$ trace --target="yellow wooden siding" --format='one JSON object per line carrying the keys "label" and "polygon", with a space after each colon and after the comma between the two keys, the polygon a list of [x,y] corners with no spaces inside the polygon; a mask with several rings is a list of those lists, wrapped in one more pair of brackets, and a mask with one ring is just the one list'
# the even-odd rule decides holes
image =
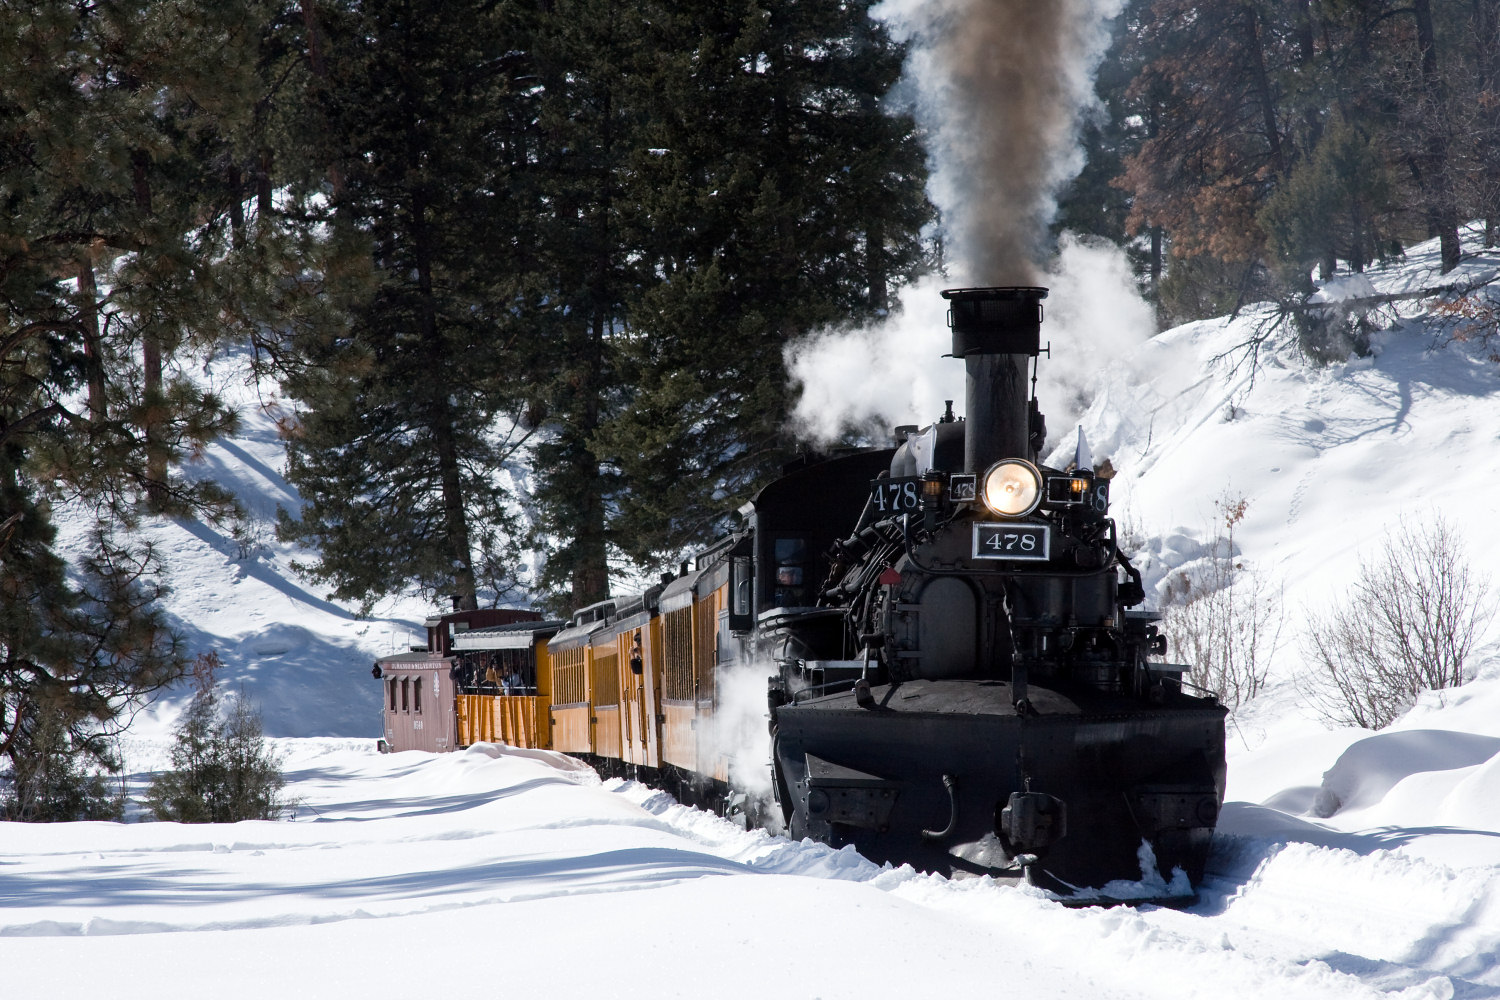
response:
{"label": "yellow wooden siding", "polygon": [[665,762],[684,769],[696,770],[698,765],[697,754],[697,734],[694,728],[695,709],[692,702],[664,702],[662,708],[665,719],[662,735],[662,757]]}
{"label": "yellow wooden siding", "polygon": [[648,735],[648,764],[658,769],[662,764],[661,728],[663,669],[663,633],[661,616],[657,616],[651,620],[647,629],[645,661],[646,678],[643,685],[645,700],[642,707],[643,723]]}
{"label": "yellow wooden siding", "polygon": [[662,632],[663,696],[666,700],[678,701],[691,700],[694,696],[692,607],[686,607],[663,614]]}
{"label": "yellow wooden siding", "polygon": [[711,705],[716,700],[714,696],[714,671],[718,623],[717,618],[716,592],[699,601],[695,601],[693,609],[694,617],[693,651],[695,680],[695,693],[697,701],[701,704],[706,701]]}
{"label": "yellow wooden siding", "polygon": [[[727,580],[695,606],[696,620],[695,652],[699,678],[697,697],[698,716],[696,721],[700,732],[712,732],[719,699],[716,684],[717,673],[719,614],[726,606],[728,587]],[[720,753],[708,753],[700,743],[700,771],[720,781],[728,781],[728,760]]]}
{"label": "yellow wooden siding", "polygon": [[612,643],[609,647],[592,648],[591,678],[594,705],[602,707],[608,706],[617,708],[620,702],[619,656]]}
{"label": "yellow wooden siding", "polygon": [[460,746],[482,742],[501,742],[515,747],[546,748],[550,739],[550,728],[547,724],[547,701],[541,697],[527,696],[497,696],[477,694],[458,695],[458,721]]}
{"label": "yellow wooden siding", "polygon": [[595,707],[595,724],[593,752],[600,756],[612,759],[621,759],[621,737],[620,714],[618,705]]}
{"label": "yellow wooden siding", "polygon": [[590,706],[584,704],[570,707],[554,707],[552,711],[553,733],[553,749],[567,753],[592,753],[590,734]]}
{"label": "yellow wooden siding", "polygon": [[538,696],[550,702],[554,688],[553,674],[554,662],[547,644],[544,640],[536,642],[534,650],[536,669],[537,691]]}
{"label": "yellow wooden siding", "polygon": [[[619,636],[618,645],[622,694],[622,756],[628,763],[655,768],[661,765],[659,732],[656,720],[659,701],[660,653],[661,645],[659,619],[652,619],[649,624],[624,632]],[[638,675],[630,664],[638,637],[641,641],[641,671]]]}

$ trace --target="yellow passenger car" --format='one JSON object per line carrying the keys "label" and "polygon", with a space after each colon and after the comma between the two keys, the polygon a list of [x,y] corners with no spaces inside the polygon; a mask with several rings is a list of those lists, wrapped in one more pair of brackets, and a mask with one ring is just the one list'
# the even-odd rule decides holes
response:
{"label": "yellow passenger car", "polygon": [[[601,740],[596,699],[600,697],[618,712],[618,695],[610,690],[613,685],[598,690],[602,679],[596,667],[592,637],[608,628],[607,620],[615,605],[615,601],[604,601],[574,613],[571,623],[551,638],[547,646],[553,673],[551,708],[553,749],[569,754],[598,755],[611,744],[610,719]],[[614,735],[613,744],[618,755],[618,736]]]}

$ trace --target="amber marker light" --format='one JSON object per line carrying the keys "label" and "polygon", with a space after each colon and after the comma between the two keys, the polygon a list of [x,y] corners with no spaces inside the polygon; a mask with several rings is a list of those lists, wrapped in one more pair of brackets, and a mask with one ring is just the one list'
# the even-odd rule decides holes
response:
{"label": "amber marker light", "polygon": [[1029,462],[1021,459],[1005,459],[991,467],[984,476],[981,497],[987,508],[997,515],[1007,517],[1022,517],[1034,511],[1040,503],[1042,478],[1039,470]]}

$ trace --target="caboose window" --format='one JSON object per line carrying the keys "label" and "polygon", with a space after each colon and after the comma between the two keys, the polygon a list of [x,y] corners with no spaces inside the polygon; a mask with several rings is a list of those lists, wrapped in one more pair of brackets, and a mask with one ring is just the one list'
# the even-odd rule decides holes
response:
{"label": "caboose window", "polygon": [[405,712],[409,711],[409,695],[410,679],[406,677],[401,678],[401,710]]}
{"label": "caboose window", "polygon": [[423,678],[419,676],[413,686],[413,711],[419,715],[422,711],[422,694]]}
{"label": "caboose window", "polygon": [[389,703],[390,711],[394,713],[397,709],[397,694],[398,680],[394,677],[389,680]]}

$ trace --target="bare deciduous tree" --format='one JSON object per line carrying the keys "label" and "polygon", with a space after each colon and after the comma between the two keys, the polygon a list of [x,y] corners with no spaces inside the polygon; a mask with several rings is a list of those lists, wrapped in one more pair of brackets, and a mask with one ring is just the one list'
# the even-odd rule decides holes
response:
{"label": "bare deciduous tree", "polygon": [[1266,683],[1270,662],[1282,632],[1281,589],[1236,556],[1234,532],[1249,506],[1245,498],[1226,493],[1214,503],[1222,518],[1206,558],[1196,570],[1180,572],[1168,585],[1163,607],[1165,633],[1175,654],[1192,665],[1193,679],[1233,711],[1260,692]]}
{"label": "bare deciduous tree", "polygon": [[1404,522],[1387,536],[1376,559],[1361,562],[1359,574],[1346,600],[1322,614],[1309,614],[1303,646],[1322,671],[1325,685],[1313,693],[1314,705],[1329,723],[1375,729],[1385,727],[1406,711],[1423,691],[1455,687],[1467,680],[1467,660],[1491,621],[1495,608],[1490,582],[1474,573],[1465,558],[1461,538],[1451,524],[1441,517],[1422,524]]}

